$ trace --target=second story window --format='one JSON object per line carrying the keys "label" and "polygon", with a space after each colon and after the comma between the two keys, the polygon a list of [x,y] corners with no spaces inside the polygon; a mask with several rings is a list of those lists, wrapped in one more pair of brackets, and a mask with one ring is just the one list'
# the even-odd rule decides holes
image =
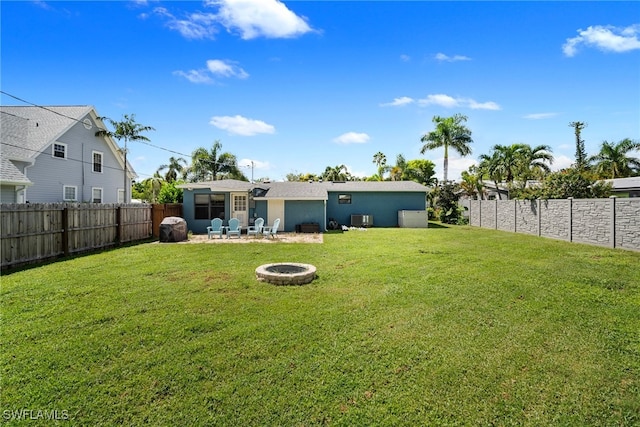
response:
{"label": "second story window", "polygon": [[66,157],[67,152],[67,148],[66,144],[58,143],[54,143],[53,146],[53,151],[52,153],[53,157],[65,159]]}
{"label": "second story window", "polygon": [[100,173],[104,172],[103,171],[103,153],[95,151],[93,153],[93,172]]}

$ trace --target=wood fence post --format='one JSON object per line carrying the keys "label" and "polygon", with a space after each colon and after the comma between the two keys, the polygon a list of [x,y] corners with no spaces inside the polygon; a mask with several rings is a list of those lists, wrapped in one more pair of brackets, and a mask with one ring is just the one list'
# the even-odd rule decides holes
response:
{"label": "wood fence post", "polygon": [[123,232],[122,228],[123,226],[122,216],[121,205],[116,206],[116,242],[120,245],[122,244],[122,240]]}
{"label": "wood fence post", "polygon": [[63,252],[66,257],[70,254],[69,245],[69,233],[70,231],[68,206],[65,206],[62,211],[62,240]]}

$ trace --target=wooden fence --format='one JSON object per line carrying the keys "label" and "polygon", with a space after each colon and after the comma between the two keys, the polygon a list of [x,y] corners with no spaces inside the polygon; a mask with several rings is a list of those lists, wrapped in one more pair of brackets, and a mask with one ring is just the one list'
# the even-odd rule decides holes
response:
{"label": "wooden fence", "polygon": [[1,265],[2,269],[18,265],[38,262],[56,257],[97,250],[125,243],[148,239],[152,236],[153,221],[152,216],[153,206],[146,204],[90,204],[65,203],[61,204],[0,204],[0,235]]}

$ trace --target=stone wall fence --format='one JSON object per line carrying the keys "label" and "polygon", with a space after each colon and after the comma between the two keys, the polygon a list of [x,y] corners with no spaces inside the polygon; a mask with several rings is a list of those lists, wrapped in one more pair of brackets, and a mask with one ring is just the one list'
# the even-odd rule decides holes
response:
{"label": "stone wall fence", "polygon": [[632,250],[640,250],[640,198],[620,198],[612,197],[607,199],[575,199],[527,200],[465,200],[460,202],[465,209],[471,226],[521,233],[581,243]]}

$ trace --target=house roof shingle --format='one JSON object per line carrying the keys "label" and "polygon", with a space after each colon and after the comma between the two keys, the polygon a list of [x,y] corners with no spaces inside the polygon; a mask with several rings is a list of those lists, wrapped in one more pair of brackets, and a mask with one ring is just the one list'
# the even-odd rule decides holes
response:
{"label": "house roof shingle", "polygon": [[328,200],[328,192],[415,192],[426,193],[427,189],[424,185],[411,181],[376,181],[322,182],[265,182],[253,184],[245,181],[229,180],[183,184],[177,187],[185,189],[209,189],[213,191],[227,192],[234,191],[249,191],[255,188],[267,190],[263,196],[256,196],[256,199],[323,200]]}

